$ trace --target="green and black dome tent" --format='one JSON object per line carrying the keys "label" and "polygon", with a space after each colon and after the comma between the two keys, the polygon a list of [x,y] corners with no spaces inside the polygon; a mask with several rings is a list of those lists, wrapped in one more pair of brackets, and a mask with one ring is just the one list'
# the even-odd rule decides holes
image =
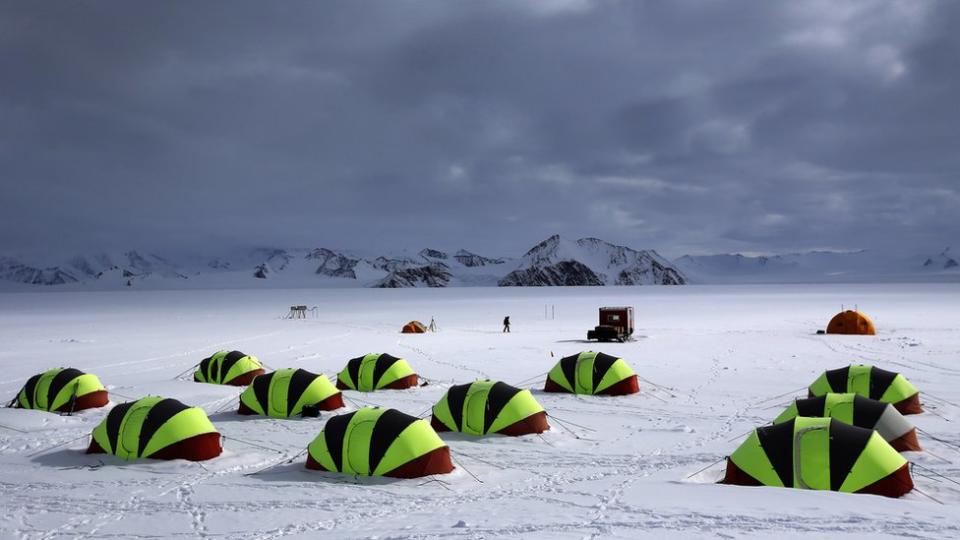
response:
{"label": "green and black dome tent", "polygon": [[453,470],[449,449],[426,421],[393,409],[366,407],[356,411],[330,418],[321,433],[308,446],[307,468],[353,475],[410,478],[449,473]]}
{"label": "green and black dome tent", "polygon": [[851,393],[828,393],[823,396],[805,399],[797,399],[780,415],[774,420],[775,424],[783,423],[798,416],[811,417],[829,417],[854,426],[875,430],[897,451],[920,451],[921,447],[917,438],[916,427],[906,419],[893,405]]}
{"label": "green and black dome tent", "polygon": [[549,429],[544,409],[535,399],[529,390],[516,388],[505,383],[486,380],[460,385],[452,386],[432,410],[431,426],[437,431],[453,431],[476,435],[495,433],[512,436],[540,433]]}
{"label": "green and black dome tent", "polygon": [[143,458],[162,459],[184,459],[192,461],[201,461],[217,457],[221,452],[220,435],[201,408],[188,406],[174,399],[151,396],[134,401],[116,405],[102,422],[93,430],[91,443],[86,453],[109,453],[126,460]]}
{"label": "green and black dome tent", "polygon": [[831,392],[836,393],[854,393],[862,396],[892,404],[904,415],[922,413],[923,409],[920,402],[918,389],[901,374],[884,370],[868,365],[851,365],[847,367],[826,371],[809,387],[809,397],[821,396]]}
{"label": "green and black dome tent", "polygon": [[329,411],[343,407],[342,395],[329,380],[326,376],[312,373],[302,369],[284,368],[255,378],[252,383],[241,393],[238,413],[248,415],[255,414],[277,418],[287,418],[299,415],[304,416],[317,416],[319,411]]}
{"label": "green and black dome tent", "polygon": [[360,357],[351,359],[343,370],[337,376],[337,388],[368,392],[383,389],[402,389],[416,387],[418,383],[418,377],[406,360],[392,356],[388,354],[373,353]]}
{"label": "green and black dome tent", "polygon": [[624,395],[640,392],[636,374],[624,360],[602,353],[587,351],[561,359],[548,374],[544,388],[545,392],[565,392],[592,395]]}
{"label": "green and black dome tent", "polygon": [[792,487],[853,493],[866,493],[895,497],[899,497],[914,489],[908,462],[875,431],[850,425],[831,418],[796,417],[783,423],[757,428],[741,446],[728,458],[725,476],[721,483],[748,486]]}
{"label": "green and black dome tent", "polygon": [[20,408],[66,413],[105,406],[109,401],[107,390],[96,376],[73,368],[55,368],[29,378],[11,405]]}
{"label": "green and black dome tent", "polygon": [[255,377],[265,373],[263,366],[255,356],[245,354],[239,351],[220,351],[201,361],[194,375],[194,380],[198,382],[237,386],[248,386]]}

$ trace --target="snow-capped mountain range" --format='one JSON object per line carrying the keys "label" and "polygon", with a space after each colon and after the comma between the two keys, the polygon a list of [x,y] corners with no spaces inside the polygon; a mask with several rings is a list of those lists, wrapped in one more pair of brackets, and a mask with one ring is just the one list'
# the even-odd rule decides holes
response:
{"label": "snow-capped mountain range", "polygon": [[188,277],[176,266],[160,256],[149,254],[141,254],[136,251],[128,251],[119,253],[102,253],[74,256],[61,265],[42,268],[26,264],[12,257],[0,256],[0,280],[31,285],[65,285],[95,281],[103,283],[125,284],[144,279],[184,280]]}
{"label": "snow-capped mountain range", "polygon": [[960,266],[948,248],[936,256],[908,255],[879,251],[861,250],[848,252],[816,251],[768,256],[746,256],[739,254],[684,256],[673,261],[674,265],[693,283],[763,283],[879,282],[934,281],[939,280],[960,281]]}
{"label": "snow-capped mountain range", "polygon": [[574,242],[565,240],[555,235],[531,248],[520,260],[517,268],[498,281],[499,286],[645,285],[657,284],[664,285],[681,285],[686,283],[685,277],[668,261],[651,250],[638,250],[611,244],[595,238],[584,238]]}
{"label": "snow-capped mountain range", "polygon": [[483,256],[463,249],[453,252],[426,248],[414,254],[367,256],[325,248],[257,249],[230,256],[215,256],[201,261],[191,260],[176,264],[163,257],[134,251],[73,257],[62,264],[48,267],[32,265],[10,257],[0,258],[0,283],[16,286],[45,286],[74,289],[153,288],[335,287],[357,287],[399,288],[406,287],[601,285],[683,284],[687,280],[670,262],[650,250],[636,250],[591,238],[569,241],[553,236],[535,246],[519,259]]}
{"label": "snow-capped mountain range", "polygon": [[79,255],[53,266],[35,265],[10,256],[0,256],[0,287],[7,289],[94,290],[136,288],[159,289],[214,288],[380,287],[384,288],[478,286],[588,286],[681,285],[689,283],[755,283],[960,280],[960,264],[949,248],[933,256],[904,256],[872,251],[839,252],[819,251],[771,256],[747,256],[736,254],[683,256],[671,262],[652,250],[638,250],[593,238],[570,240],[555,235],[532,247],[519,258],[482,256],[463,249],[453,252],[431,249],[397,255],[366,256],[347,251],[322,248],[254,249],[235,254],[177,260],[135,251]]}

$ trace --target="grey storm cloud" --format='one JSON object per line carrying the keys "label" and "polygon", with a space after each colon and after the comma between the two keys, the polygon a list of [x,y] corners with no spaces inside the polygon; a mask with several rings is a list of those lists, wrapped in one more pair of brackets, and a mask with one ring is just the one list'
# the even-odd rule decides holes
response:
{"label": "grey storm cloud", "polygon": [[516,254],[550,234],[590,236],[665,252],[780,251],[820,248],[941,248],[959,237],[960,96],[960,3],[915,0],[755,2],[549,0],[534,2],[4,2],[0,16],[0,251],[72,251],[125,247],[195,250],[264,245],[357,248],[463,247],[494,254]]}

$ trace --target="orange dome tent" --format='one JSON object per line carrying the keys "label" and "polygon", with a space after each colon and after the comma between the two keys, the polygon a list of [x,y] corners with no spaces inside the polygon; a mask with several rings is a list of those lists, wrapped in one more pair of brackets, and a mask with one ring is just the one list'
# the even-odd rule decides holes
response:
{"label": "orange dome tent", "polygon": [[858,311],[850,310],[846,310],[832,317],[826,329],[826,334],[847,334],[870,335],[875,335],[876,331],[873,323],[869,317]]}
{"label": "orange dome tent", "polygon": [[418,321],[414,320],[409,322],[402,327],[401,333],[409,334],[412,333],[424,333],[427,331],[427,327],[422,323]]}

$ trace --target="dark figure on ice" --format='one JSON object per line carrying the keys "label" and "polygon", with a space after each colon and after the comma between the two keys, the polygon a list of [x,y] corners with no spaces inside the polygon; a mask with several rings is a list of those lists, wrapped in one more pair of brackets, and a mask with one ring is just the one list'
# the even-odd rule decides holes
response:
{"label": "dark figure on ice", "polygon": [[503,332],[506,333],[510,333],[510,317],[506,316],[503,321],[503,327],[504,325]]}

